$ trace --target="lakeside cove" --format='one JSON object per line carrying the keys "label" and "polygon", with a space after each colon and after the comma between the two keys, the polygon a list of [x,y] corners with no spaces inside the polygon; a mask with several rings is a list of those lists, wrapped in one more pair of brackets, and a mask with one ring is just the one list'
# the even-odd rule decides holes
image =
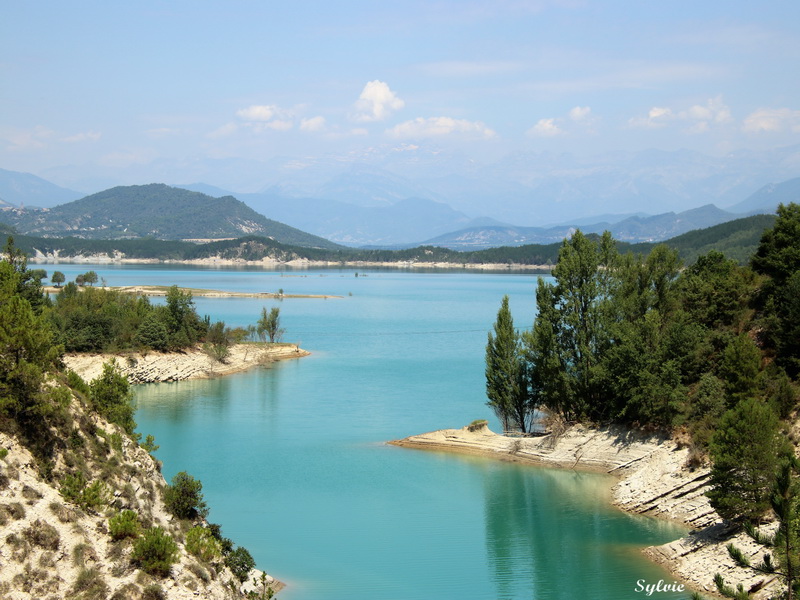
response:
{"label": "lakeside cove", "polygon": [[688,588],[720,598],[713,577],[719,572],[728,584],[741,585],[752,593],[753,600],[764,600],[779,592],[782,584],[777,576],[757,573],[738,566],[729,555],[726,545],[733,543],[755,564],[766,550],[743,532],[735,533],[712,508],[705,493],[709,488],[710,469],[706,466],[693,468],[688,466],[689,448],[664,434],[642,432],[619,426],[599,427],[572,425],[559,435],[551,434],[534,437],[513,437],[494,433],[484,421],[456,429],[443,429],[386,442],[398,447],[481,456],[497,460],[552,468],[605,473],[617,479],[611,490],[611,503],[627,513],[671,520],[689,528],[689,532],[679,540],[643,549],[644,555],[670,572],[673,577],[685,583]]}

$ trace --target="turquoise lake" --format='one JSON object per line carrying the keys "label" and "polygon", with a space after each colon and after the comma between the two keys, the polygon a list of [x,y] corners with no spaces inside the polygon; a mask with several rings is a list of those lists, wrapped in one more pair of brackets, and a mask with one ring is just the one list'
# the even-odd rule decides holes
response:
{"label": "turquoise lake", "polygon": [[[648,597],[637,590],[637,582],[673,581],[666,572],[641,557],[640,548],[677,539],[683,530],[667,522],[624,514],[608,505],[608,476],[530,467],[472,457],[395,448],[384,442],[433,429],[462,427],[477,418],[487,418],[496,432],[498,423],[485,404],[483,362],[486,339],[504,294],[508,294],[517,327],[530,327],[534,316],[536,275],[446,272],[354,270],[266,271],[258,269],[209,269],[168,266],[42,265],[49,273],[58,268],[69,278],[92,268],[111,285],[157,284],[229,290],[341,295],[335,299],[286,299],[279,303],[253,299],[194,299],[199,312],[233,325],[255,324],[262,306],[280,306],[285,341],[299,343],[311,356],[219,379],[136,386],[137,420],[141,432],[155,435],[167,479],[182,469],[202,480],[212,522],[221,523],[225,535],[249,549],[260,566],[289,585],[278,597],[285,600],[500,599],[613,600]],[[659,599],[688,598],[689,592],[652,594]]]}

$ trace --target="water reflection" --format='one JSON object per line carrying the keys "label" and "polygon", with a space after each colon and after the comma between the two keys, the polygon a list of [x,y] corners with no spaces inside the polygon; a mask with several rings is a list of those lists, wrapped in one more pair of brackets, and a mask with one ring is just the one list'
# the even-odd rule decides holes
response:
{"label": "water reflection", "polygon": [[[683,530],[671,523],[627,515],[608,506],[611,478],[592,474],[521,467],[517,465],[500,465],[488,469],[484,480],[486,541],[488,560],[498,599],[535,598],[561,599],[615,597],[627,591],[633,592],[637,579],[656,580],[668,576],[656,566],[629,559],[632,549],[665,542],[678,537]],[[659,598],[677,598],[682,596],[663,595]]]}

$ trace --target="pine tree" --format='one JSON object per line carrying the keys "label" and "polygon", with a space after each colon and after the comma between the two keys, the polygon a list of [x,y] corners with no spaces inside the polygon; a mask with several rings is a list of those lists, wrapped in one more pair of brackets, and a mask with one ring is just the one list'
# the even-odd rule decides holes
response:
{"label": "pine tree", "polygon": [[710,481],[712,488],[707,494],[712,505],[723,518],[733,521],[757,522],[770,507],[770,496],[780,461],[787,453],[787,443],[779,433],[779,422],[776,414],[768,404],[754,397],[742,401],[723,415],[712,438],[710,447],[713,464]]}

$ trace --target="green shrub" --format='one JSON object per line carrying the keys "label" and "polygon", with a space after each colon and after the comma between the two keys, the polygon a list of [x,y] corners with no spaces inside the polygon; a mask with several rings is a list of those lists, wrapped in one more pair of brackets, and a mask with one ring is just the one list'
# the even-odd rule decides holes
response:
{"label": "green shrub", "polygon": [[221,556],[222,552],[220,544],[208,529],[198,526],[189,530],[186,536],[186,550],[190,553],[207,562],[212,560]]}
{"label": "green shrub", "polygon": [[84,509],[95,509],[108,503],[108,490],[101,480],[94,481],[91,485],[86,485],[85,477],[81,471],[74,475],[66,475],[59,491],[66,500],[75,504]]}
{"label": "green shrub", "polygon": [[202,491],[202,483],[184,471],[175,475],[172,479],[172,483],[164,490],[164,499],[167,509],[175,516],[181,519],[187,519],[206,518],[209,509],[203,499]]}
{"label": "green shrub", "polygon": [[140,530],[140,524],[136,513],[131,510],[124,510],[109,519],[109,532],[113,539],[118,540],[130,537],[134,538],[138,537]]}
{"label": "green shrub", "polygon": [[141,538],[136,540],[133,547],[132,560],[144,571],[152,575],[165,577],[169,575],[172,566],[178,559],[178,547],[175,541],[161,527],[154,527],[145,531]]}
{"label": "green shrub", "polygon": [[225,563],[231,570],[236,577],[242,582],[246,580],[250,571],[255,567],[255,561],[247,549],[242,547],[238,547],[226,556]]}

